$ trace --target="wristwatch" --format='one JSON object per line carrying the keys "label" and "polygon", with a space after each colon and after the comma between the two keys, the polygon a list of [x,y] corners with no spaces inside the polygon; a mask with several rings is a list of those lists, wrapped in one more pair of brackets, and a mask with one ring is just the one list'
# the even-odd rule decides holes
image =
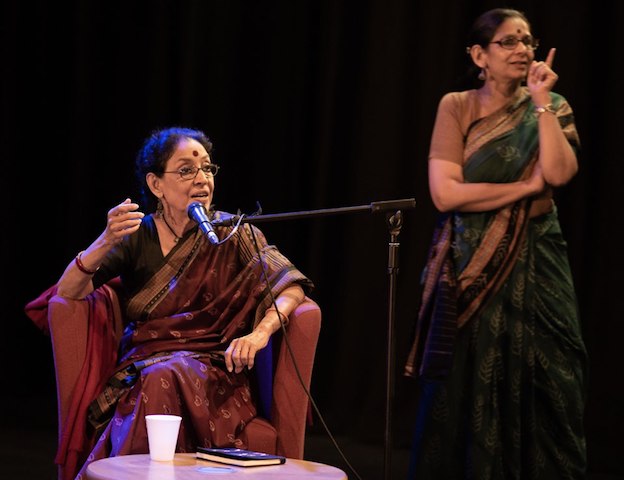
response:
{"label": "wristwatch", "polygon": [[535,114],[538,118],[542,113],[548,112],[556,115],[556,111],[553,107],[551,103],[550,103],[543,106],[536,106],[534,112],[535,110]]}

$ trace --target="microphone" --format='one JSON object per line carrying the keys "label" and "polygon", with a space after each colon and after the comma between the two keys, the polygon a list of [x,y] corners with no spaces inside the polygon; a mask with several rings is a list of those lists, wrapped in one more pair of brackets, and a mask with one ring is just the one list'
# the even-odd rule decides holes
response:
{"label": "microphone", "polygon": [[208,217],[207,212],[204,206],[201,202],[194,202],[188,206],[187,211],[189,217],[193,220],[198,223],[199,227],[206,236],[211,244],[215,245],[219,244],[219,240]]}

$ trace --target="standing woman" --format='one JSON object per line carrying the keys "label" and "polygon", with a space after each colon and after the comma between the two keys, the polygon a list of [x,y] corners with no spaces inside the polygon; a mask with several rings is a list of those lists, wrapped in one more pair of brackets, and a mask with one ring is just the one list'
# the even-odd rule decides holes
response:
{"label": "standing woman", "polygon": [[429,184],[433,202],[441,213],[423,277],[423,293],[414,342],[406,366],[406,375],[421,378],[421,387],[409,479],[584,479],[586,460],[583,415],[586,393],[586,352],[580,330],[576,295],[552,191],[564,185],[578,172],[576,149],[580,146],[572,111],[566,99],[552,90],[558,78],[552,67],[556,49],[550,49],[545,61],[535,61],[536,40],[525,15],[517,10],[496,8],[481,15],[473,25],[468,51],[484,84],[478,89],[448,93],[441,99],[431,140],[429,159]]}

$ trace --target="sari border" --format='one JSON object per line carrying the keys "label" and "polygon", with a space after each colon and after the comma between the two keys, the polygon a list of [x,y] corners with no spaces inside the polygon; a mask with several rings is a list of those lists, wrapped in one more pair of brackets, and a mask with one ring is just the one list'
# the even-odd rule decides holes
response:
{"label": "sari border", "polygon": [[129,300],[127,308],[128,318],[133,321],[147,318],[149,315],[165,297],[165,296],[174,286],[178,279],[182,276],[199,252],[200,247],[205,241],[203,233],[198,230],[195,235],[189,237],[179,244],[177,249],[166,259],[162,267],[153,276],[141,290]]}

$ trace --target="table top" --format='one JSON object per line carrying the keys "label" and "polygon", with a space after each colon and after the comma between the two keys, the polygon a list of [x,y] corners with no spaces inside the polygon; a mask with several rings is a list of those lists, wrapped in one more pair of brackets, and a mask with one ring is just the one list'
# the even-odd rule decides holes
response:
{"label": "table top", "polygon": [[288,479],[323,480],[348,480],[347,475],[341,470],[335,467],[310,461],[292,459],[288,458],[284,464],[278,465],[251,467],[238,467],[204,460],[196,459],[194,453],[178,453],[172,462],[164,462],[152,461],[147,454],[126,455],[106,458],[95,461],[88,466],[86,473],[88,480],[193,480],[208,479],[227,475],[228,480],[243,479],[249,480]]}

